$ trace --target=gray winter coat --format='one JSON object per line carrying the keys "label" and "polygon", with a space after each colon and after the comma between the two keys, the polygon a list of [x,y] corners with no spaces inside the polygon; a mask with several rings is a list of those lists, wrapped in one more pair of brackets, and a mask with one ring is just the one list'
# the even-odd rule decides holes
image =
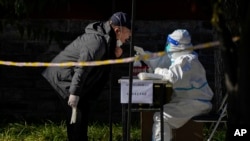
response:
{"label": "gray winter coat", "polygon": [[[88,25],[85,29],[85,33],[78,37],[62,51],[52,60],[52,63],[71,62],[94,61],[98,60],[113,59],[114,57],[114,52],[116,40],[114,31],[111,27],[108,22],[96,22]],[[101,82],[107,82],[109,69],[109,66],[104,66],[80,67],[73,66],[67,67],[50,67],[46,68],[42,74],[56,91],[64,98],[68,97],[71,94],[75,95],[82,96],[89,92],[93,93],[105,84],[101,84]]]}

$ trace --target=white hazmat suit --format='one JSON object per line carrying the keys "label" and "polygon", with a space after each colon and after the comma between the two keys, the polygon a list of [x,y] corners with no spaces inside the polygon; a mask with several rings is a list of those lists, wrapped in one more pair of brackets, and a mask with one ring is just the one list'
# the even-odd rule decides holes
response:
{"label": "white hazmat suit", "polygon": [[[212,108],[211,100],[213,96],[213,93],[207,82],[205,69],[200,62],[196,53],[187,48],[192,47],[191,38],[187,30],[183,29],[178,29],[168,36],[167,41],[167,45],[166,50],[168,54],[171,59],[172,63],[169,68],[156,68],[154,73],[158,74],[163,75],[163,79],[171,82],[173,87],[173,94],[170,102],[164,105],[164,141],[170,141],[172,138],[172,129],[178,128],[182,126],[187,122],[194,116],[206,113],[208,113]],[[153,127],[153,141],[161,141],[160,120],[160,113],[156,112],[153,118],[154,122]]]}

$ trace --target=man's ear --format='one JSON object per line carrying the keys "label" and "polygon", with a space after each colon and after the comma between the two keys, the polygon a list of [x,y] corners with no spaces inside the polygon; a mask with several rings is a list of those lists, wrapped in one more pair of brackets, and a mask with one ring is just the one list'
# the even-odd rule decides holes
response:
{"label": "man's ear", "polygon": [[117,25],[116,27],[115,25],[114,30],[116,34],[121,31],[120,30],[120,29]]}

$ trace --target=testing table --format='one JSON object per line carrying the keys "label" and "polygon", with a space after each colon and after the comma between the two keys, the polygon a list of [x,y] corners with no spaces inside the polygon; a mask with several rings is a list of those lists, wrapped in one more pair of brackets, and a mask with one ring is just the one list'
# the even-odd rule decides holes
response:
{"label": "testing table", "polygon": [[[163,123],[163,105],[170,101],[172,92],[172,85],[168,81],[158,80],[151,80],[153,83],[153,103],[151,104],[145,104],[135,103],[131,103],[131,112],[140,112],[141,114],[141,140],[145,141],[146,138],[150,138],[151,139],[153,137],[148,137],[149,134],[146,133],[152,131],[152,129],[148,129],[147,127],[151,128],[152,126],[153,125],[149,126],[146,123],[145,125],[145,121],[151,120],[153,119],[148,119],[147,112],[160,112],[161,118],[161,138],[163,139],[164,124]],[[126,104],[122,103],[122,114],[123,134],[123,141],[127,141],[127,120],[128,108],[128,104]],[[130,78],[128,77],[123,77],[117,81],[120,83],[121,83],[122,80],[127,80]],[[134,82],[133,80],[139,80],[138,78],[134,76],[132,82]],[[152,122],[149,122],[147,123],[152,124]],[[141,81],[143,82],[145,80],[140,80]]]}

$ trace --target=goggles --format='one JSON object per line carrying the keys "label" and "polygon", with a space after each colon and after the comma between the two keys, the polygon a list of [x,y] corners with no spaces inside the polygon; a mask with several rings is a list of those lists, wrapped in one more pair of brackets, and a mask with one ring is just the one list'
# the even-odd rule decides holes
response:
{"label": "goggles", "polygon": [[188,44],[181,43],[173,39],[169,36],[167,38],[167,44],[171,43],[172,44],[175,46],[177,46],[181,44],[186,45],[191,45],[191,43],[186,43]]}
{"label": "goggles", "polygon": [[167,38],[167,44],[170,43],[176,46],[178,46],[180,43],[177,41],[173,39],[169,36]]}

